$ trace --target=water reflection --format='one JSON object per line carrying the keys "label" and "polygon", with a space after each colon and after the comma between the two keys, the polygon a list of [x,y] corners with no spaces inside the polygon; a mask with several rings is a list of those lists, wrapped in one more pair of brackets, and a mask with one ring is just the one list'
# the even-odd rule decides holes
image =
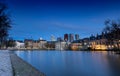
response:
{"label": "water reflection", "polygon": [[119,55],[109,54],[111,55],[107,55],[107,57],[106,57],[108,61],[110,70],[111,70],[112,75],[110,76],[120,76],[120,56]]}
{"label": "water reflection", "polygon": [[23,59],[31,64],[38,69],[43,72],[48,76],[120,76],[120,56],[113,53],[114,52],[100,51],[69,51],[16,51],[15,53]]}

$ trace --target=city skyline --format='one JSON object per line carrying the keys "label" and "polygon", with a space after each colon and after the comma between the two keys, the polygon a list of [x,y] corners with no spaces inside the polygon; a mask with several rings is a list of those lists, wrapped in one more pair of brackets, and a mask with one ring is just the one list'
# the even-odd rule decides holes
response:
{"label": "city skyline", "polygon": [[102,29],[105,27],[104,22],[105,20],[110,19],[115,20],[120,18],[120,8],[119,10],[120,5],[120,1],[118,0],[90,0],[92,1],[86,0],[63,0],[22,0],[3,0],[8,6],[13,22],[13,27],[10,31],[10,37],[12,37],[19,40],[29,38],[37,39],[41,37],[46,40],[50,40],[51,35],[53,35],[56,37],[64,37],[62,36],[66,33],[70,34],[69,33],[79,34],[80,36],[80,38],[88,37],[92,34],[96,35],[97,33],[101,33]]}

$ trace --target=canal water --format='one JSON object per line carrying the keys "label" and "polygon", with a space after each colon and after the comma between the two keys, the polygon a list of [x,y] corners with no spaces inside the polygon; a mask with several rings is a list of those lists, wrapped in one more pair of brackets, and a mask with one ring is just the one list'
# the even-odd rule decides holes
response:
{"label": "canal water", "polygon": [[16,54],[24,60],[26,61],[36,68],[42,72],[46,74],[46,76],[120,76],[120,55],[113,53],[115,52],[99,51],[15,51]]}

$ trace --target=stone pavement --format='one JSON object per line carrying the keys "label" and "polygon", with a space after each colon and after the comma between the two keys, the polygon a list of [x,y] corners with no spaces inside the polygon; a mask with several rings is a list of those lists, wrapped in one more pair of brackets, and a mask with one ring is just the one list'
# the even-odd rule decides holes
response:
{"label": "stone pavement", "polygon": [[13,76],[13,73],[11,63],[9,52],[8,50],[0,50],[0,76]]}
{"label": "stone pavement", "polygon": [[0,50],[0,76],[45,76],[45,74],[39,71],[31,65],[24,61],[16,55],[13,53],[7,50]]}

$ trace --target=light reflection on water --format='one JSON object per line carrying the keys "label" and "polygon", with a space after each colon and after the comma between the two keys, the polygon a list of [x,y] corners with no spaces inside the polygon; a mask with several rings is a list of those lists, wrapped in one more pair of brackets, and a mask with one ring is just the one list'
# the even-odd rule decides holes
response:
{"label": "light reflection on water", "polygon": [[48,76],[120,76],[120,56],[113,53],[114,52],[100,51],[69,51],[16,51],[15,53],[20,57],[38,69],[43,72]]}

